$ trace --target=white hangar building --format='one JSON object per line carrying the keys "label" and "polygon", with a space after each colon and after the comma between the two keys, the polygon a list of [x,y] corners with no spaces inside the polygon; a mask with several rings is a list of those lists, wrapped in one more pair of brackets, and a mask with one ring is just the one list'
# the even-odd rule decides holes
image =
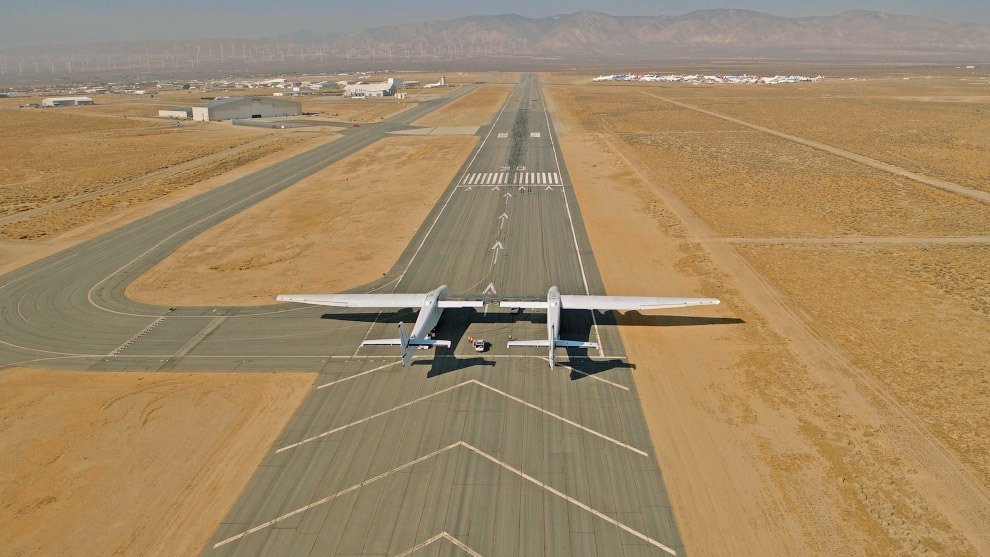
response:
{"label": "white hangar building", "polygon": [[289,116],[301,115],[301,103],[283,98],[265,97],[232,97],[217,100],[202,106],[192,107],[192,118],[196,121],[211,121]]}
{"label": "white hangar building", "polygon": [[45,98],[42,102],[42,106],[47,107],[72,106],[91,105],[95,103],[91,97],[83,97],[63,97]]}
{"label": "white hangar building", "polygon": [[374,97],[395,96],[397,88],[402,88],[402,78],[390,78],[384,82],[367,83],[362,82],[345,86],[343,94],[344,97]]}

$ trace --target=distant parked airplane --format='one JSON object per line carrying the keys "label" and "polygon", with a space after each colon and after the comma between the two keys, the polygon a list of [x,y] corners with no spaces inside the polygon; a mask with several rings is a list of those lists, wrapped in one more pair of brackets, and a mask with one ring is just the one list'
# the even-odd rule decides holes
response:
{"label": "distant parked airplane", "polygon": [[446,87],[445,76],[441,76],[440,80],[436,83],[428,84],[422,87],[427,88]]}
{"label": "distant parked airplane", "polygon": [[398,324],[399,339],[364,340],[360,346],[373,345],[399,345],[403,368],[408,366],[416,349],[421,346],[430,348],[435,346],[450,347],[450,341],[429,339],[429,335],[438,323],[444,308],[483,307],[483,300],[446,300],[450,288],[446,284],[430,292],[419,294],[313,294],[279,295],[275,300],[298,302],[319,305],[360,308],[368,307],[387,308],[419,307],[420,311],[411,334],[407,334],[403,321]]}
{"label": "distant parked airplane", "polygon": [[561,295],[557,286],[552,286],[549,290],[546,301],[500,301],[500,307],[547,309],[547,317],[548,339],[542,340],[509,341],[507,346],[540,346],[549,348],[549,365],[552,370],[555,366],[555,349],[559,347],[587,348],[592,349],[599,348],[596,343],[580,341],[559,340],[561,309],[608,310],[637,310],[675,308],[705,305],[716,305],[720,303],[719,299],[709,298],[638,297],[624,296],[567,295]]}

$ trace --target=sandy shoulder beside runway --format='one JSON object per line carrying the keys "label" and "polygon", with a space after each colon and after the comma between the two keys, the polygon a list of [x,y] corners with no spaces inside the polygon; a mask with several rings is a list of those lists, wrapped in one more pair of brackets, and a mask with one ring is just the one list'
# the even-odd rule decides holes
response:
{"label": "sandy shoulder beside runway", "polygon": [[132,299],[156,305],[259,305],[271,303],[278,293],[339,292],[371,282],[389,271],[478,141],[476,136],[387,137],[211,228],[173,253],[130,285],[125,292]]}
{"label": "sandy shoulder beside runway", "polygon": [[[892,554],[929,551],[950,554],[977,554],[986,544],[986,467],[985,418],[978,403],[987,393],[978,373],[985,363],[986,297],[979,269],[985,269],[986,251],[980,245],[932,247],[917,238],[986,234],[986,206],[914,183],[871,188],[856,180],[866,171],[836,157],[816,162],[817,200],[809,205],[801,198],[812,189],[794,186],[795,168],[820,155],[808,149],[778,159],[784,146],[761,135],[744,140],[708,115],[687,114],[632,96],[620,99],[615,90],[575,86],[550,88],[563,124],[561,144],[608,293],[717,296],[724,302],[713,314],[732,320],[708,323],[691,317],[702,310],[672,312],[677,320],[623,316],[619,322],[647,419],[687,548],[703,554]],[[751,247],[722,241],[743,226],[757,241],[769,237],[825,239],[855,234],[909,241],[888,247]],[[859,215],[867,196],[888,196],[894,192],[910,211]],[[749,212],[714,215],[711,208],[733,206]],[[759,203],[746,203],[758,189]]]}
{"label": "sandy shoulder beside runway", "polygon": [[193,555],[202,549],[312,385],[317,374],[295,373],[218,373],[68,372],[13,368],[0,373],[0,535],[4,555]]}

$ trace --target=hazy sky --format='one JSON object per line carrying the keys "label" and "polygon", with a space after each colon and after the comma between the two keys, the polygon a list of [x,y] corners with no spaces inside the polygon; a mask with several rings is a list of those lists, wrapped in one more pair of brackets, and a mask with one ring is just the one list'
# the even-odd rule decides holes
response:
{"label": "hazy sky", "polygon": [[846,10],[857,9],[926,17],[948,21],[965,21],[990,24],[990,0],[829,0],[659,0],[556,0],[539,2],[518,0],[239,0],[162,0],[154,2],[125,0],[0,0],[0,47],[27,44],[112,40],[187,38],[251,37],[304,29],[342,33],[376,26],[478,15],[514,13],[529,17],[537,17],[588,10],[618,15],[681,15],[698,9],[733,8],[756,10],[787,17],[833,15]]}

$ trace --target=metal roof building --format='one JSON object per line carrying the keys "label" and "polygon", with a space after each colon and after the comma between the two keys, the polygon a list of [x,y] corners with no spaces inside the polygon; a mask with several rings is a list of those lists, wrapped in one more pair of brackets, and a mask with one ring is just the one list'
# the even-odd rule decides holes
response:
{"label": "metal roof building", "polygon": [[78,97],[65,97],[45,98],[42,102],[42,106],[47,107],[72,106],[89,105],[95,104],[92,98],[80,96]]}
{"label": "metal roof building", "polygon": [[301,103],[282,98],[264,97],[231,97],[229,98],[219,99],[202,106],[192,107],[192,116],[194,121],[211,121],[289,116],[301,115]]}
{"label": "metal roof building", "polygon": [[386,82],[367,83],[361,82],[359,83],[346,85],[343,94],[344,97],[373,97],[394,96],[397,89],[402,87],[402,78],[389,78]]}

